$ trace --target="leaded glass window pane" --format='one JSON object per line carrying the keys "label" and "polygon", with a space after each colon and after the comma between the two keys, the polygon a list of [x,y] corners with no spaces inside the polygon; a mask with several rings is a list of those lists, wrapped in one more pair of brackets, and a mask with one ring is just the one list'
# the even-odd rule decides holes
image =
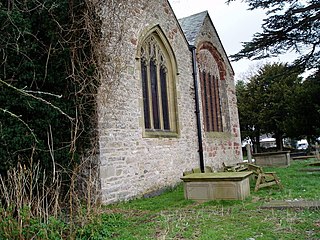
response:
{"label": "leaded glass window pane", "polygon": [[203,70],[200,74],[200,82],[202,90],[203,115],[204,125],[205,131],[211,132],[214,131],[223,131],[222,124],[221,108],[220,104],[219,91],[218,82],[216,78],[210,73],[211,72],[207,73]]}
{"label": "leaded glass window pane", "polygon": [[163,117],[163,127],[165,130],[169,130],[170,128],[169,110],[168,105],[168,101],[167,84],[166,71],[164,67],[161,67],[160,70],[160,74],[161,92],[162,107]]}
{"label": "leaded glass window pane", "polygon": [[147,71],[147,67],[144,61],[141,61],[141,73],[143,93],[143,97],[144,115],[144,122],[146,130],[151,128],[150,119],[150,114],[149,99],[148,86]]}

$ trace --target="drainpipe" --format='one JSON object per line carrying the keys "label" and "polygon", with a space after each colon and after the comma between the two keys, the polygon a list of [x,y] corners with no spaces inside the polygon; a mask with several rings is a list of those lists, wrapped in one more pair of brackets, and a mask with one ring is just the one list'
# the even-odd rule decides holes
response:
{"label": "drainpipe", "polygon": [[196,58],[196,52],[195,54],[196,47],[192,45],[189,45],[189,50],[190,50],[192,54],[193,78],[194,82],[195,98],[195,102],[196,112],[195,110],[197,121],[197,127],[198,139],[198,143],[199,151],[198,149],[200,161],[200,169],[203,174],[204,172],[204,162],[203,153],[202,136],[201,127],[200,114],[199,103],[198,86],[197,77]]}

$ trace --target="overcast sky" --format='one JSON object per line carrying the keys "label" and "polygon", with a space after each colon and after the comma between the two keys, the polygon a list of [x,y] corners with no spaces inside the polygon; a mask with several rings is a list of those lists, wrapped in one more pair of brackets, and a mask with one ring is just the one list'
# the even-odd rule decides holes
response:
{"label": "overcast sky", "polygon": [[[264,11],[260,10],[247,11],[248,5],[239,0],[231,3],[229,5],[225,4],[225,0],[169,0],[170,3],[178,19],[207,10],[218,33],[224,47],[228,55],[236,54],[241,49],[242,45],[241,42],[250,41],[254,33],[261,31],[261,25],[264,18],[266,18]],[[260,64],[273,61],[291,61],[294,55],[292,54],[288,56],[280,58],[275,58],[271,60],[255,61],[251,61],[244,59],[237,62],[231,62],[232,65],[235,72],[235,80],[240,79],[244,74],[248,73],[251,69]]]}

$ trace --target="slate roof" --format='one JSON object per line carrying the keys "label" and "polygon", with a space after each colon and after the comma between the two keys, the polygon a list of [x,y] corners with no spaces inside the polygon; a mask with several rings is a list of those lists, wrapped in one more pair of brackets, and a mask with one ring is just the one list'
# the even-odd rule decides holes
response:
{"label": "slate roof", "polygon": [[186,37],[188,42],[190,45],[194,45],[195,43],[196,38],[204,22],[205,17],[208,15],[208,11],[204,11],[184,18],[178,20],[183,31]]}

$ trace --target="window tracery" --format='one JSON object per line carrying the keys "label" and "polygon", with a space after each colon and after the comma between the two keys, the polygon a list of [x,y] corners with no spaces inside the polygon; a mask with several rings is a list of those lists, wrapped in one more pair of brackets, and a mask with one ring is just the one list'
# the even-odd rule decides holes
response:
{"label": "window tracery", "polygon": [[167,50],[162,43],[160,37],[155,33],[153,33],[147,37],[141,46],[140,54],[141,74],[143,98],[144,127],[146,132],[150,133],[154,132],[156,136],[164,136],[164,133],[177,133],[175,103],[175,94],[173,90],[174,88],[173,68]]}

